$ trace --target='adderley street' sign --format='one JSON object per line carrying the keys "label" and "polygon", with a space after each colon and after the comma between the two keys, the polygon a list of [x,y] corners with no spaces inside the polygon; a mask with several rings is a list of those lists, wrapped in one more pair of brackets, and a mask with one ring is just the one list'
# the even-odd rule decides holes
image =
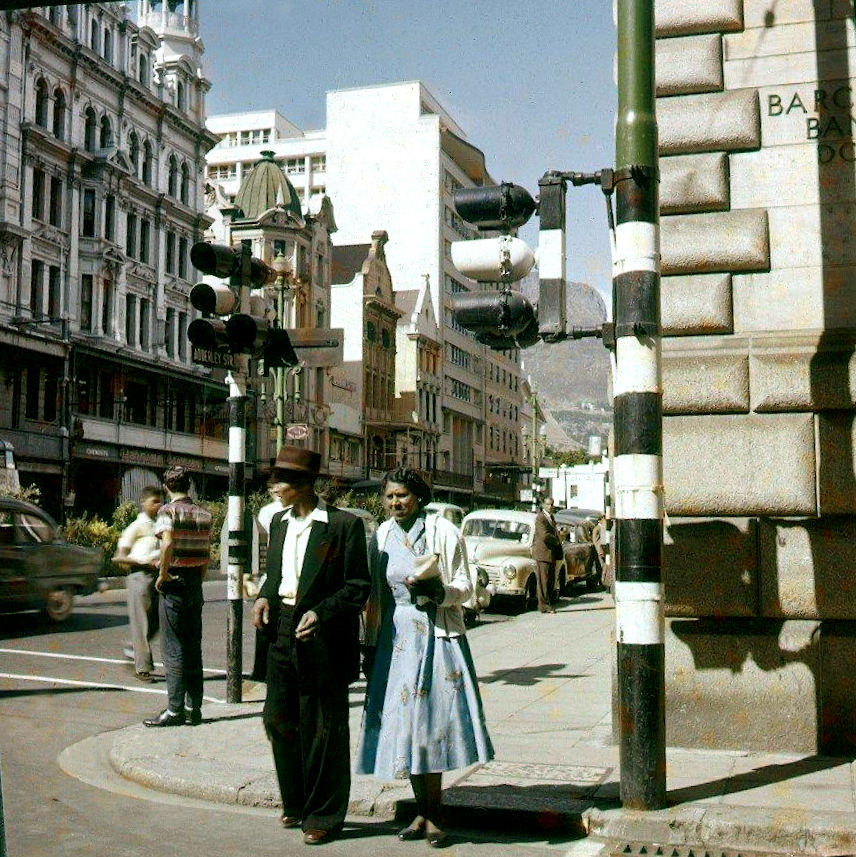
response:
{"label": "'adderley street' sign", "polygon": [[305,424],[289,424],[286,429],[286,437],[290,440],[301,440],[306,438],[309,433],[308,426]]}
{"label": "'adderley street' sign", "polygon": [[203,365],[215,368],[221,368],[236,369],[235,356],[229,352],[208,349],[196,346],[192,346],[192,351],[191,358],[193,362]]}

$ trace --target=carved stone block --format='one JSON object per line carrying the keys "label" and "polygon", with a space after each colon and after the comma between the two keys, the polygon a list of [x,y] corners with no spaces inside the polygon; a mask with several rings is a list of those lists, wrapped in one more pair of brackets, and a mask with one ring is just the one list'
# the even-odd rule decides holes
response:
{"label": "carved stone block", "polygon": [[814,423],[812,414],[747,414],[743,415],[672,416],[663,420],[663,451],[665,506],[670,515],[702,516],[813,515],[816,511]]}
{"label": "carved stone block", "polygon": [[729,333],[733,330],[731,275],[726,273],[663,277],[661,281],[661,321],[664,335],[676,336],[683,335]]}
{"label": "carved stone block", "polygon": [[770,244],[766,210],[752,209],[715,213],[664,217],[661,222],[662,274],[680,274],[764,270],[770,266]]}
{"label": "carved stone block", "polygon": [[657,36],[672,36],[699,33],[723,32],[740,30],[743,26],[743,0],[710,0],[704,3],[688,4],[682,0],[655,0],[655,27]]}
{"label": "carved stone block", "polygon": [[685,154],[712,151],[725,151],[755,149],[761,144],[761,123],[757,92],[752,89],[738,91],[657,99],[657,114],[659,130],[660,155]]}
{"label": "carved stone block", "polygon": [[853,413],[825,412],[817,415],[818,427],[818,470],[820,514],[856,514],[856,473],[854,473],[854,452],[856,441],[856,421]]}
{"label": "carved stone block", "polygon": [[660,209],[662,214],[689,213],[712,211],[723,211],[729,209],[729,157],[723,153],[706,154],[668,157],[660,160]]}
{"label": "carved stone block", "polygon": [[656,41],[656,92],[658,96],[664,96],[719,91],[723,89],[722,43],[720,34],[711,34],[679,38],[663,39]]}
{"label": "carved stone block", "polygon": [[747,412],[749,408],[749,379],[748,342],[730,337],[726,340],[708,337],[696,339],[665,340],[663,344],[663,411],[668,414],[694,414]]}
{"label": "carved stone block", "polygon": [[798,520],[761,519],[759,533],[760,607],[763,616],[774,618],[836,619],[856,619],[856,577],[852,574],[856,561],[856,518],[835,516],[827,518]]}
{"label": "carved stone block", "polygon": [[758,526],[755,518],[670,518],[664,533],[663,571],[666,615],[694,617],[711,616],[757,616],[759,611],[758,598]]}

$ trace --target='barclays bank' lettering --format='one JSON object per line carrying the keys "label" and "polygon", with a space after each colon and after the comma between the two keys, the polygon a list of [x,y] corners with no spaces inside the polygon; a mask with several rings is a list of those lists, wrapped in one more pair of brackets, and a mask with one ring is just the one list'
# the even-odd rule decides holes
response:
{"label": "'barclays bank' lettering", "polygon": [[817,142],[817,155],[819,163],[829,163],[837,159],[851,163],[856,162],[856,150],[854,144],[856,117],[853,113],[854,103],[854,90],[849,84],[819,85],[809,92],[794,91],[786,94],[772,93],[767,95],[767,116],[772,118],[795,116],[800,117],[804,123],[804,140]]}

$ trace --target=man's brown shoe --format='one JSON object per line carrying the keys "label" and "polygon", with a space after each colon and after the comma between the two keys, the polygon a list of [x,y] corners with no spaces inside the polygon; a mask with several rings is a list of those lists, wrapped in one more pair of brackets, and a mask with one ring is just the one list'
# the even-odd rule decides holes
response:
{"label": "man's brown shoe", "polygon": [[319,845],[331,841],[334,837],[331,831],[320,829],[309,829],[304,832],[303,840],[306,845]]}
{"label": "man's brown shoe", "polygon": [[299,816],[282,814],[280,818],[281,823],[284,828],[289,829],[295,828],[301,825],[302,820]]}

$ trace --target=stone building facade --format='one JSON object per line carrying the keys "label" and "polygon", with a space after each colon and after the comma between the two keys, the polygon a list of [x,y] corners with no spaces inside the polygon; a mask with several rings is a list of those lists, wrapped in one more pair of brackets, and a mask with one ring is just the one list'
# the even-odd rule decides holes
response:
{"label": "stone building facade", "polygon": [[24,484],[38,484],[44,507],[59,515],[64,509],[109,514],[119,501],[134,498],[144,483],[157,482],[167,459],[188,465],[199,488],[227,486],[226,440],[221,427],[226,389],[189,361],[186,330],[193,312],[188,300],[191,274],[188,250],[209,222],[201,213],[204,154],[217,140],[204,127],[207,81],[202,74],[196,2],[140,0],[135,23],[123,4],[89,3],[1,13],[0,58],[5,84],[0,90],[3,150],[0,177],[0,433],[14,445]]}
{"label": "stone building facade", "polygon": [[840,0],[773,2],[761,0],[657,0],[657,109],[660,135],[665,504],[668,516],[664,557],[668,740],[671,744],[851,753],[855,746],[853,663],[856,659],[854,413],[856,402],[856,253],[852,227],[856,205],[853,78],[856,69],[851,4]]}

